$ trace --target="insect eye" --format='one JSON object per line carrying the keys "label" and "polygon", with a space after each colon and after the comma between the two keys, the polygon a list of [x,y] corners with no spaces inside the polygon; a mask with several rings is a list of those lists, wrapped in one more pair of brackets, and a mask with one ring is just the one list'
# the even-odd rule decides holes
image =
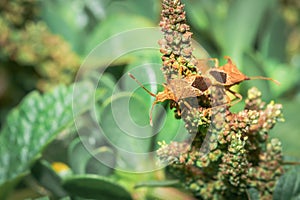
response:
{"label": "insect eye", "polygon": [[198,77],[197,76],[192,84],[192,86],[198,89],[203,92],[204,91],[205,91],[210,87],[211,83],[209,79],[210,78],[205,78],[201,76]]}
{"label": "insect eye", "polygon": [[220,83],[225,84],[227,80],[227,74],[224,72],[211,70],[210,72],[209,72],[212,77],[217,81]]}

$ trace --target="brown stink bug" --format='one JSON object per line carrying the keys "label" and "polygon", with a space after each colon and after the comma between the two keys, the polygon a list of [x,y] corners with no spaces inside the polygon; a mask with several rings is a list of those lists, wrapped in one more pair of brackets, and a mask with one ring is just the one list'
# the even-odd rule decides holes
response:
{"label": "brown stink bug", "polygon": [[[152,112],[154,105],[159,102],[163,102],[167,100],[171,100],[171,106],[176,108],[180,117],[180,110],[178,102],[183,99],[190,98],[199,97],[209,90],[211,86],[224,86],[225,91],[229,92],[234,95],[239,100],[234,103],[237,103],[242,100],[242,96],[238,93],[230,89],[231,87],[240,83],[246,80],[260,79],[273,81],[277,84],[281,84],[279,82],[271,78],[263,77],[259,76],[253,77],[249,77],[240,72],[236,66],[232,61],[230,57],[226,56],[227,62],[225,65],[219,67],[217,58],[211,58],[204,61],[201,63],[206,63],[203,68],[206,68],[204,75],[195,74],[191,74],[181,79],[172,79],[167,81],[167,84],[164,84],[164,90],[156,94],[152,93],[141,84],[132,74],[128,73],[130,77],[136,81],[145,91],[155,98],[150,113],[150,123],[152,126]],[[213,60],[215,63],[215,67],[209,69],[206,65],[208,60]],[[232,106],[230,97],[227,102]],[[190,108],[196,105],[185,105]],[[197,106],[199,106],[197,102]]]}
{"label": "brown stink bug", "polygon": [[[204,90],[205,92],[209,86],[205,85],[207,80],[207,84],[209,84],[209,79],[198,75],[192,76],[182,79],[174,79],[168,80],[168,84],[163,84],[164,88],[164,89],[161,93],[155,94],[151,92],[146,88],[130,73],[127,74],[134,80],[148,93],[152,96],[155,97],[155,101],[153,102],[152,107],[150,113],[150,123],[152,126],[152,112],[154,105],[158,103],[159,102],[163,102],[167,100],[171,100],[171,105],[172,107],[176,107],[177,112],[178,110],[178,115],[180,115],[180,109],[178,105],[179,100],[187,98],[192,98],[197,97],[203,94]],[[193,84],[197,84],[198,85],[193,85]]]}
{"label": "brown stink bug", "polygon": [[218,60],[214,58],[216,67],[207,70],[206,75],[208,77],[210,77],[211,83],[213,85],[220,85],[225,87],[225,90],[229,92],[239,99],[236,103],[242,100],[242,96],[238,93],[235,92],[230,89],[231,87],[240,83],[247,80],[252,80],[256,79],[267,80],[272,81],[277,84],[279,85],[281,84],[277,81],[271,78],[259,76],[249,77],[245,75],[240,71],[238,69],[236,65],[234,64],[229,56],[225,56],[225,59],[227,59],[227,63],[226,64],[222,66],[218,66]]}

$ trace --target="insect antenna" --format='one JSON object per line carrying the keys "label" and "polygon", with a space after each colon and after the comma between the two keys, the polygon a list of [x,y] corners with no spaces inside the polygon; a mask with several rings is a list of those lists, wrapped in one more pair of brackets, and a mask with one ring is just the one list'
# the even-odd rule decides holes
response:
{"label": "insect antenna", "polygon": [[[139,86],[143,88],[147,93],[156,98],[157,95],[151,92],[146,88],[142,85],[142,83],[137,80],[131,73],[128,73],[128,74],[133,80],[137,82]],[[153,126],[152,114],[153,112],[154,105],[157,104],[158,101],[156,99],[152,104],[150,112],[150,126]]]}
{"label": "insect antenna", "polygon": [[130,73],[127,74],[132,78],[132,79],[138,83],[140,87],[141,87],[149,94],[154,97],[156,97],[156,94],[153,93],[143,86],[141,82],[140,82]]}
{"label": "insect antenna", "polygon": [[280,82],[274,79],[268,77],[256,76],[252,76],[254,77],[249,77],[250,80],[268,80],[273,82],[278,85],[280,85]]}

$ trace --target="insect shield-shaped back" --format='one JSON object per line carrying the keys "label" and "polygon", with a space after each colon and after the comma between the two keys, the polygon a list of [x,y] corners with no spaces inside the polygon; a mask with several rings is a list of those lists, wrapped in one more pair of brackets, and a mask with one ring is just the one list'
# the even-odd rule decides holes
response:
{"label": "insect shield-shaped back", "polygon": [[212,85],[211,80],[207,77],[200,75],[191,75],[185,78],[188,83],[189,81],[189,83],[192,87],[196,88],[202,92],[203,92],[207,91],[210,86]]}
{"label": "insect shield-shaped back", "polygon": [[[209,86],[204,80],[204,78],[202,77],[192,76],[194,77],[189,77],[182,79],[173,79],[169,80],[167,84],[164,84],[164,90],[156,95],[155,94],[156,99],[153,103],[151,110],[150,117],[150,123],[152,126],[152,111],[156,103],[166,101],[164,100],[169,100],[171,101],[170,106],[171,109],[175,107],[177,112],[177,117],[181,117],[181,109],[179,106],[179,102],[182,101],[187,109],[191,109],[193,107],[198,107],[199,105],[197,97],[201,96],[202,95],[204,91],[206,91]],[[209,79],[206,80],[209,82]]]}
{"label": "insect shield-shaped back", "polygon": [[225,85],[227,81],[227,75],[226,73],[216,69],[212,70],[211,70],[208,72],[210,76],[212,76],[214,84],[214,85],[217,84]]}
{"label": "insect shield-shaped back", "polygon": [[[277,81],[271,78],[259,76],[253,77],[249,77],[245,75],[240,71],[238,69],[236,65],[234,64],[229,56],[225,56],[225,59],[227,59],[227,63],[224,65],[219,67],[217,66],[207,71],[208,76],[211,77],[212,85],[219,85],[224,86],[226,91],[229,92],[234,95],[239,100],[234,103],[237,103],[242,100],[242,96],[239,93],[235,92],[230,89],[231,86],[236,85],[246,80],[260,79],[263,80],[269,80],[279,85],[280,83]],[[232,105],[230,98],[228,98],[229,102],[227,103]],[[216,63],[218,63],[217,60]]]}
{"label": "insect shield-shaped back", "polygon": [[264,80],[268,80],[273,82],[278,85],[280,85],[281,84],[277,81],[271,78],[259,76],[249,77],[242,73],[232,61],[230,57],[228,56],[223,57],[226,59],[227,59],[227,63],[224,65],[219,67],[213,68],[208,71],[209,75],[213,77],[219,84],[225,86],[226,88],[230,88],[231,86],[236,85],[244,81],[249,80],[259,79]]}
{"label": "insect shield-shaped back", "polygon": [[234,64],[233,63],[230,57],[226,56],[227,62],[225,65],[215,68],[213,68],[207,72],[210,74],[208,75],[212,76],[215,81],[221,85],[228,87],[241,83],[241,82],[246,80],[250,80],[251,79],[238,70],[237,66]]}

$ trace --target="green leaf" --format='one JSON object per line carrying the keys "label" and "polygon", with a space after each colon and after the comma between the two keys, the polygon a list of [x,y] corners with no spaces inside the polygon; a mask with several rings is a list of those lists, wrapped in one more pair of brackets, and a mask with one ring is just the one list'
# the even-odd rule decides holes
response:
{"label": "green leaf", "polygon": [[107,200],[115,199],[118,200],[128,200],[132,199],[129,192],[127,191],[121,186],[104,177],[99,176],[95,175],[76,175],[78,176],[73,176],[68,178],[64,180],[63,185],[63,186],[67,192],[68,191],[71,195],[79,196],[79,197],[96,199]]}
{"label": "green leaf", "polygon": [[300,166],[295,166],[297,167],[294,167],[283,175],[284,176],[281,176],[277,183],[275,190],[273,194],[273,199],[276,200],[287,200],[285,199],[294,200],[299,200],[300,198]]}
{"label": "green leaf", "polygon": [[52,168],[50,163],[49,163],[45,160],[41,160],[35,164],[31,170],[32,174],[41,185],[50,191],[57,197],[63,197],[67,196],[67,194],[63,189],[61,185],[61,181],[62,181],[60,177]]}
{"label": "green leaf", "polygon": [[41,10],[40,14],[44,22],[46,22],[52,32],[60,35],[67,41],[71,44],[73,49],[78,53],[81,53],[83,49],[82,46],[84,44],[83,29],[83,25],[79,23],[87,16],[83,16],[84,3],[77,1],[76,2],[68,0],[59,0],[57,1],[39,1]]}
{"label": "green leaf", "polygon": [[299,138],[300,140],[299,131],[299,120],[298,116],[300,112],[300,102],[299,100],[296,100],[292,101],[283,101],[279,102],[282,103],[283,107],[283,115],[285,119],[285,123],[277,123],[275,127],[271,130],[271,132],[270,136],[273,137],[279,138],[282,142],[283,153],[285,156],[298,158],[296,159],[300,160],[299,143]]}
{"label": "green leaf", "polygon": [[282,14],[277,11],[278,7],[270,7],[269,10],[270,19],[269,19],[265,22],[263,27],[259,38],[258,39],[258,47],[259,49],[262,53],[265,58],[271,58],[275,60],[283,63],[286,62],[286,50],[287,40],[289,37],[289,30],[288,26],[286,22],[283,18]]}
{"label": "green leaf", "polygon": [[[114,13],[106,18],[106,20],[101,23],[93,32],[89,38],[87,42],[87,46],[86,53],[88,53],[99,44],[109,38],[117,34],[119,34],[125,31],[127,31],[139,28],[152,27],[156,25],[154,24],[146,18],[136,15],[121,13]],[[110,49],[114,51],[116,51],[125,44],[125,46],[131,46],[132,44],[132,40],[119,40],[115,43],[111,43]],[[111,51],[107,51],[111,54],[109,55],[114,55]],[[121,55],[123,54],[119,54],[118,57]]]}
{"label": "green leaf", "polygon": [[88,161],[86,165],[86,173],[93,174],[101,175],[102,176],[106,176],[110,175],[113,171],[115,166],[116,158],[115,154],[111,148],[104,146],[101,147],[97,149],[92,152],[92,156]]}
{"label": "green leaf", "polygon": [[192,135],[188,133],[187,129],[185,127],[183,120],[177,120],[175,117],[175,113],[171,110],[168,108],[165,114],[164,118],[160,118],[160,122],[163,122],[163,124],[161,124],[161,128],[159,131],[159,132],[156,137],[156,144],[155,149],[161,148],[160,147],[158,144],[158,142],[166,141],[164,142],[169,143],[172,141],[183,141],[189,137],[193,137]]}
{"label": "green leaf", "polygon": [[147,110],[149,109],[144,103],[143,99],[137,95],[133,95],[127,92],[122,92],[113,96],[106,101],[103,105],[103,111],[101,114],[99,121],[105,135],[110,143],[120,148],[130,152],[136,152],[143,153],[148,152],[150,142],[148,138],[152,135],[152,127],[148,124],[149,120]]}
{"label": "green leaf", "polygon": [[153,168],[149,163],[151,160],[148,154],[151,148],[153,132],[152,131],[153,128],[149,125],[148,111],[149,107],[145,105],[144,100],[137,95],[126,92],[121,92],[114,95],[106,101],[104,102],[102,112],[101,112],[98,120],[101,127],[103,135],[106,137],[107,142],[117,150],[118,159],[116,168],[121,168],[123,170],[135,171],[147,168],[149,170]]}
{"label": "green leaf", "polygon": [[182,2],[186,2],[185,5],[186,14],[188,18],[193,25],[194,26],[200,29],[204,29],[204,30],[214,34],[217,33],[222,30],[222,23],[226,14],[228,13],[228,2],[220,0],[209,0],[211,1],[201,0],[196,1],[190,0],[185,0]]}
{"label": "green leaf", "polygon": [[[94,72],[89,72],[84,79],[85,80],[91,81],[98,89],[96,91],[96,96],[98,92],[99,93],[98,96],[99,96],[97,104],[95,106],[97,111],[100,113],[102,108],[101,106],[103,102],[104,101],[109,98],[115,93],[119,92],[120,89],[119,89],[117,84],[116,83],[115,79],[112,74],[108,73],[100,73],[97,71],[92,71]],[[85,128],[92,129],[92,127],[91,125],[87,125],[89,126]]]}
{"label": "green leaf", "polygon": [[[105,33],[106,30],[102,30],[100,27],[97,33],[97,31],[90,37],[89,47],[87,51],[89,54],[85,61],[82,65],[81,69],[83,68],[85,72],[92,69],[97,69],[97,70],[106,68],[109,66],[118,65],[122,65],[127,64],[136,58],[136,54],[131,52],[144,51],[150,49],[155,49],[159,52],[159,46],[157,41],[162,38],[162,34],[159,28],[154,27],[148,27],[142,26],[132,26],[132,28],[124,28],[124,30],[116,31],[112,31],[112,33]],[[112,26],[110,24],[106,26]]]}
{"label": "green leaf", "polygon": [[22,101],[20,105],[12,110],[7,117],[6,123],[0,133],[0,190],[0,194],[6,195],[11,187],[23,176],[27,174],[31,165],[39,158],[42,151],[57,135],[73,123],[74,118],[89,109],[93,104],[93,95],[89,95],[93,92],[93,88],[88,82],[76,83],[76,89],[73,93],[73,86],[61,86],[50,92],[42,95],[35,91],[31,93]]}
{"label": "green leaf", "polygon": [[[249,77],[253,76],[257,76],[272,77],[270,76],[272,75],[267,73],[265,69],[268,65],[265,61],[256,56],[252,54],[248,54],[250,55],[245,55],[243,58],[243,73],[245,74]],[[248,89],[252,87],[257,87],[262,92],[263,96],[262,98],[267,101],[273,100],[274,96],[274,92],[270,89],[273,89],[273,87],[276,92],[278,90],[282,87],[270,81],[262,80],[250,80],[240,84],[240,85],[244,89],[244,94],[247,94],[247,89]],[[246,86],[248,87],[243,87]]]}
{"label": "green leaf", "polygon": [[142,16],[149,19],[157,21],[159,20],[160,5],[160,1],[154,0],[141,1],[131,0],[124,0],[120,1],[114,1],[111,6],[108,7],[108,12],[111,13],[121,13],[119,12],[128,13],[133,13],[137,15]]}
{"label": "green leaf", "polygon": [[50,200],[50,198],[46,196],[45,197],[35,198],[35,200]]}
{"label": "green leaf", "polygon": [[197,28],[204,29],[208,28],[208,27],[210,24],[209,17],[211,16],[207,15],[206,8],[207,10],[207,4],[208,4],[212,1],[196,1],[194,2],[186,2],[185,4],[186,14],[188,18],[189,16],[190,22],[190,23],[197,27]]}
{"label": "green leaf", "polygon": [[251,188],[247,190],[247,193],[249,197],[249,200],[259,200],[260,198],[259,199],[259,194],[258,190],[254,188]]}
{"label": "green leaf", "polygon": [[222,44],[223,54],[232,56],[237,61],[235,62],[239,63],[243,52],[248,49],[253,43],[256,37],[257,32],[265,12],[268,7],[272,4],[272,0],[267,0],[263,1],[259,0],[246,0],[240,1],[236,0],[238,1],[233,1],[230,5],[228,9],[228,16],[224,25],[224,30],[219,33],[223,39],[221,40]]}
{"label": "green leaf", "polygon": [[267,77],[268,76],[277,80],[281,83],[280,86],[279,86],[275,84],[270,84],[273,94],[278,97],[279,96],[285,96],[288,91],[296,85],[299,80],[299,76],[300,68],[293,66],[290,65],[286,63],[279,63],[274,60],[270,60],[266,59],[264,63],[264,68],[267,73]]}
{"label": "green leaf", "polygon": [[[150,91],[155,94],[158,93],[159,88],[158,84],[165,82],[163,75],[160,69],[162,64],[161,63],[161,54],[157,53],[157,49],[152,51],[148,50],[144,50],[137,55],[135,60],[128,65],[124,71],[129,72]],[[149,94],[134,80],[133,80],[126,72],[119,82],[120,87],[125,91],[132,92],[137,95],[143,99],[145,105],[150,109],[155,98]]]}
{"label": "green leaf", "polygon": [[72,199],[68,196],[66,197],[59,199],[61,200],[70,200]]}
{"label": "green leaf", "polygon": [[149,181],[141,182],[135,185],[135,188],[146,187],[175,187],[179,185],[180,185],[180,181],[178,180],[170,180],[160,181],[156,181],[152,180],[154,181]]}
{"label": "green leaf", "polygon": [[72,170],[75,174],[84,174],[85,172],[85,168],[88,161],[91,157],[91,155],[84,145],[88,143],[88,138],[80,137],[82,138],[77,138],[72,141],[68,149],[68,157],[70,166]]}

